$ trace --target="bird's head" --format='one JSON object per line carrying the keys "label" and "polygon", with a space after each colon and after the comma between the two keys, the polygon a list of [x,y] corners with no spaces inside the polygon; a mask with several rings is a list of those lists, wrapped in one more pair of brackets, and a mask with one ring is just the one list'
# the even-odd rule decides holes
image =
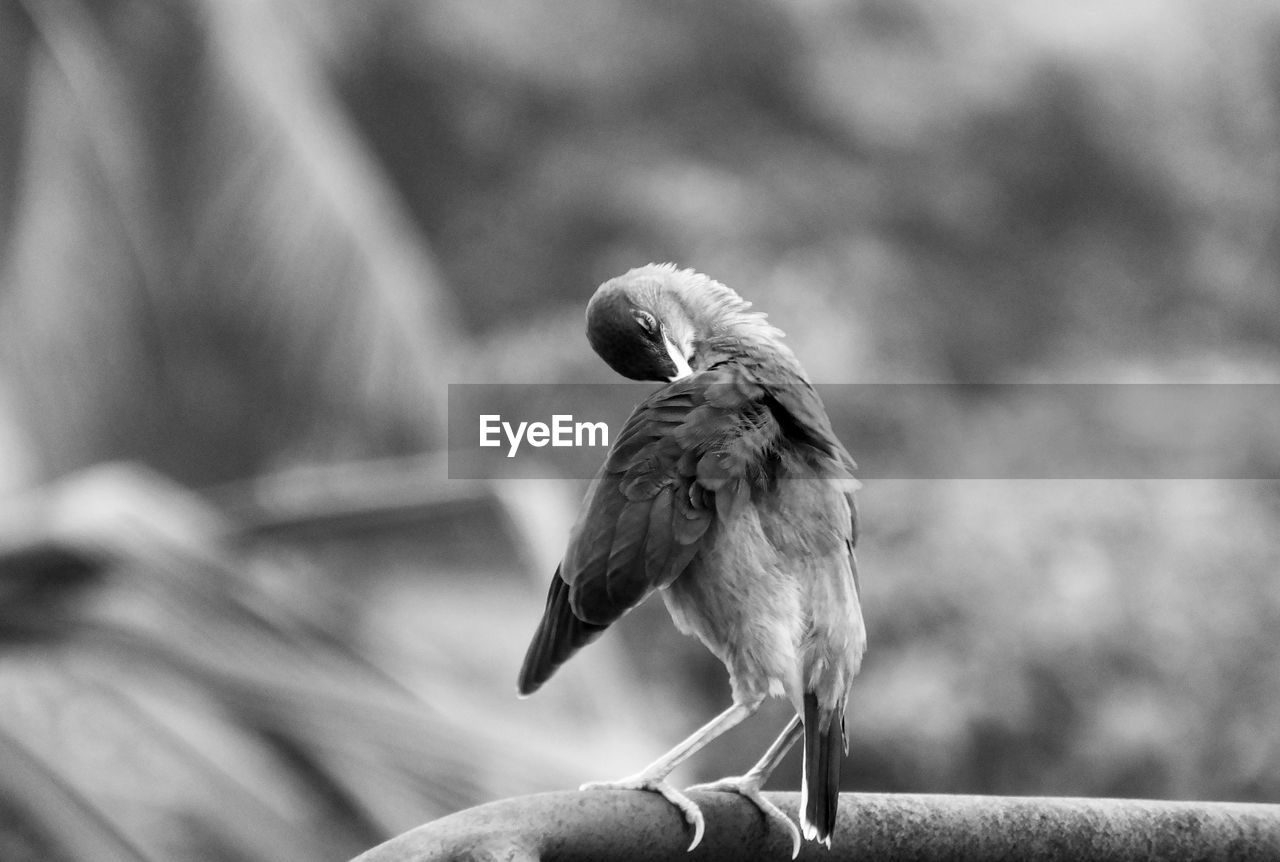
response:
{"label": "bird's head", "polygon": [[613,369],[629,379],[647,381],[674,381],[707,366],[706,345],[735,328],[751,327],[772,341],[782,335],[764,322],[764,315],[747,311],[750,306],[731,289],[693,270],[678,270],[674,264],[649,264],[607,281],[598,288],[587,307],[587,337],[594,350]]}

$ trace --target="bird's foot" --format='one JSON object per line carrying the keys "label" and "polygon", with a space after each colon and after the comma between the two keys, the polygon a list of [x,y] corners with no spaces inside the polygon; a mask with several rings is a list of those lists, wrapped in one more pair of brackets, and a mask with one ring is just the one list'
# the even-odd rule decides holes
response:
{"label": "bird's foot", "polygon": [[798,858],[801,847],[801,834],[799,828],[775,805],[762,794],[763,778],[748,774],[744,776],[728,778],[706,784],[700,784],[687,788],[688,791],[711,791],[736,793],[748,799],[759,809],[766,819],[777,823],[788,832],[792,840],[792,859]]}
{"label": "bird's foot", "polygon": [[640,773],[640,774],[615,781],[590,782],[579,787],[582,791],[604,789],[640,790],[658,793],[674,806],[681,811],[686,821],[695,831],[688,849],[690,851],[697,847],[703,837],[705,826],[703,815],[697,805],[682,792],[673,786],[662,777]]}

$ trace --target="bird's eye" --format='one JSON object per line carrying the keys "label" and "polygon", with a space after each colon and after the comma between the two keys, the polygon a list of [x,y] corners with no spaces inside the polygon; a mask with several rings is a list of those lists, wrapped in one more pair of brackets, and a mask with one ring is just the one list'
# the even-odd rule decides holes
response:
{"label": "bird's eye", "polygon": [[657,323],[655,318],[650,313],[643,311],[638,311],[635,316],[635,320],[642,330],[648,335],[653,336],[657,331]]}

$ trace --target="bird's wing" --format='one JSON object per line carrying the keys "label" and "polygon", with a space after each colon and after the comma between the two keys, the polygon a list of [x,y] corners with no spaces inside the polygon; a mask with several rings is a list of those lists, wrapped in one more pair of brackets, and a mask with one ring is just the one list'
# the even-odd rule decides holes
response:
{"label": "bird's wing", "polygon": [[639,405],[625,424],[587,495],[564,558],[552,582],[544,616],[530,646],[520,677],[521,693],[534,691],[562,662],[654,591],[673,582],[693,560],[717,517],[747,497],[751,475],[784,432],[766,402],[766,393],[740,366],[704,371],[663,387]]}
{"label": "bird's wing", "polygon": [[570,586],[571,608],[579,618],[599,626],[612,623],[656,589],[667,585],[680,575],[696,554],[716,518],[718,497],[738,488],[730,480],[742,474],[735,460],[753,408],[747,397],[716,397],[716,388],[730,376],[721,372],[704,372],[665,387],[640,404],[624,426],[593,485],[571,537],[560,575]]}

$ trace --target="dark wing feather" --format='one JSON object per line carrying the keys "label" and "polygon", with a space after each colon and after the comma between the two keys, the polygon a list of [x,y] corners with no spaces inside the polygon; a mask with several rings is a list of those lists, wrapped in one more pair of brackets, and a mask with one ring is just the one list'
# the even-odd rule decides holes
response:
{"label": "dark wing feather", "polygon": [[724,494],[740,498],[754,451],[776,444],[781,429],[762,406],[763,389],[742,376],[740,368],[704,371],[660,389],[638,406],[620,433],[588,494],[562,563],[552,581],[546,611],[528,651],[519,679],[519,691],[526,695],[541,685],[566,659],[655,590],[670,584],[688,567],[710,532],[718,508],[726,505]]}
{"label": "dark wing feather", "polygon": [[571,606],[579,618],[598,625],[609,625],[644,599],[649,593],[677,578],[693,557],[715,518],[714,508],[699,479],[699,467],[732,439],[733,424],[704,414],[707,374],[672,383],[640,404],[628,420],[600,472],[570,541],[561,572],[570,589]]}
{"label": "dark wing feather", "polygon": [[573,613],[569,601],[569,587],[561,577],[559,567],[553,577],[544,614],[526,655],[518,679],[518,692],[522,697],[533,693],[562,664],[580,648],[599,637],[606,627],[584,622]]}

